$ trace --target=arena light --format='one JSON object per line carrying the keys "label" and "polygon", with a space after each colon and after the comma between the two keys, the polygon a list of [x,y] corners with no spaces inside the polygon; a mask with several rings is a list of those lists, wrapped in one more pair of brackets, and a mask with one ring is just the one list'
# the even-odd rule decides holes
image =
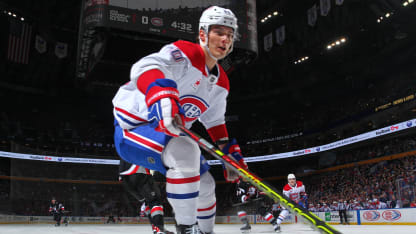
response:
{"label": "arena light", "polygon": [[16,14],[13,14],[13,17],[16,17]]}
{"label": "arena light", "polygon": [[12,13],[10,12],[8,12],[8,15],[12,15]]}
{"label": "arena light", "polygon": [[22,21],[26,20],[22,17],[19,19]]}
{"label": "arena light", "polygon": [[263,23],[265,23],[268,19],[272,19],[271,18],[276,16],[281,15],[278,11],[275,11],[271,12],[264,17],[261,21]]}
{"label": "arena light", "polygon": [[332,42],[328,43],[326,47],[327,49],[328,50],[329,50],[337,46],[339,46],[347,41],[348,40],[344,37],[342,37]]}
{"label": "arena light", "polygon": [[384,20],[392,16],[393,14],[393,12],[387,12],[387,14],[386,12],[384,16],[385,17],[381,16],[377,19],[377,23],[380,23]]}
{"label": "arena light", "polygon": [[294,64],[299,64],[303,62],[304,62],[310,58],[307,56],[303,56],[305,57],[302,57],[298,59],[295,61],[294,60]]}

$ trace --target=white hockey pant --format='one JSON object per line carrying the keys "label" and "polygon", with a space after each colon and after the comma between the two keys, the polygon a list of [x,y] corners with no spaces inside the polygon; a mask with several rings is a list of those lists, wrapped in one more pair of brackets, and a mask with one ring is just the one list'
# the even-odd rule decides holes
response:
{"label": "white hockey pant", "polygon": [[200,150],[198,144],[188,137],[180,136],[171,139],[165,148],[162,154],[162,160],[165,166],[169,168],[166,174],[166,189],[168,200],[174,211],[177,224],[190,225],[195,224],[198,216],[198,222],[201,230],[205,232],[211,232],[214,224],[216,206],[215,193],[215,182],[211,175],[207,172],[200,176]]}

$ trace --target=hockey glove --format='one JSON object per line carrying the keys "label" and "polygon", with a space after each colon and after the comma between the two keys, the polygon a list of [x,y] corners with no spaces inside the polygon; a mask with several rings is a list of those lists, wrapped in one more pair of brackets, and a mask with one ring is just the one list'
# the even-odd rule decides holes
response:
{"label": "hockey glove", "polygon": [[308,197],[306,193],[307,192],[300,192],[300,198],[298,202],[299,205],[305,208],[309,207],[308,206]]}
{"label": "hockey glove", "polygon": [[179,94],[176,83],[172,80],[168,79],[157,79],[156,81],[150,84],[146,92],[146,103],[148,107],[148,119],[150,123],[150,126],[154,127],[157,131],[163,132],[169,135],[175,137],[180,135],[181,130],[175,127],[174,124],[175,118],[181,122],[177,124],[184,124],[184,112],[179,104]]}
{"label": "hockey glove", "polygon": [[[237,162],[238,162],[239,165],[245,169],[249,169],[243,158],[241,152],[239,145],[237,143],[236,139],[232,139],[222,150],[224,154],[226,154],[232,159]],[[238,181],[239,177],[238,173],[237,173],[223,164],[224,178],[229,182],[233,182],[233,183]]]}

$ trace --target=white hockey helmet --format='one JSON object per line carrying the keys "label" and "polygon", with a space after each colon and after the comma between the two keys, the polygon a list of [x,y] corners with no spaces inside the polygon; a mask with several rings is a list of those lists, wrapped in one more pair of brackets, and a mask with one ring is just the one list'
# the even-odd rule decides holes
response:
{"label": "white hockey helmet", "polygon": [[[238,35],[237,29],[238,31],[237,19],[232,11],[228,9],[216,6],[212,6],[208,8],[202,13],[202,14],[199,21],[199,29],[203,29],[208,36],[208,33],[211,25],[220,25],[229,27],[233,29],[234,33],[234,37],[229,53],[231,53],[233,49],[233,45]],[[206,39],[203,43],[200,37],[200,44],[205,47],[207,46],[207,41]],[[211,53],[210,56],[212,57]]]}
{"label": "white hockey helmet", "polygon": [[288,174],[287,180],[288,178],[288,180],[291,179],[296,179],[295,175],[293,174]]}

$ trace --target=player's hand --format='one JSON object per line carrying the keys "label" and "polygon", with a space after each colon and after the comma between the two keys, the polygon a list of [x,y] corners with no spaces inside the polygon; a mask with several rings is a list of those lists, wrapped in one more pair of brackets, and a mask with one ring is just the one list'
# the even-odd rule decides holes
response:
{"label": "player's hand", "polygon": [[300,199],[304,200],[307,199],[307,195],[306,192],[300,192]]}
{"label": "player's hand", "polygon": [[[242,158],[241,150],[238,144],[237,143],[236,139],[232,139],[222,150],[224,154],[226,154],[232,159],[238,163],[239,165],[245,169],[249,168],[248,167],[244,160],[243,156]],[[229,182],[237,182],[239,178],[239,175],[235,171],[230,168],[229,168],[223,164],[224,174],[225,179]]]}
{"label": "player's hand", "polygon": [[179,104],[179,94],[176,83],[172,80],[168,79],[157,79],[156,81],[150,84],[146,93],[146,103],[148,107],[148,118],[150,125],[158,131],[160,131],[172,136],[177,137],[182,131],[175,126],[174,121],[179,122],[176,124],[184,124],[185,122],[183,116],[184,112]]}
{"label": "player's hand", "polygon": [[248,195],[244,195],[242,196],[241,197],[241,202],[243,203],[248,202],[246,201],[250,198],[249,197]]}

